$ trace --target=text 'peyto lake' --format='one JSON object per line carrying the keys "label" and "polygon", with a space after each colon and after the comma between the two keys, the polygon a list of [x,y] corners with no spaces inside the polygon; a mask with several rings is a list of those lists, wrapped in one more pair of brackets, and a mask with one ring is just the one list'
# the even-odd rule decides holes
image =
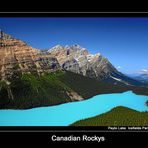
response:
{"label": "text 'peyto lake'", "polygon": [[145,105],[145,101],[148,100],[148,96],[137,95],[132,92],[133,91],[128,91],[123,93],[105,94],[95,96],[87,100],[82,101],[78,102],[67,103],[60,105],[48,107],[43,107],[25,110],[0,110],[0,126],[67,126],[72,123],[79,120],[95,116],[106,112],[117,106],[123,106],[140,111],[148,111],[148,107],[146,106]]}

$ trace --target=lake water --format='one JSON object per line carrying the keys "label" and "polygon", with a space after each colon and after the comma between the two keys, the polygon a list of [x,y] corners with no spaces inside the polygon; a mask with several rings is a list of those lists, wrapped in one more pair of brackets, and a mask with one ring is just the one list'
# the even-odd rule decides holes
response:
{"label": "lake water", "polygon": [[133,91],[128,91],[123,93],[108,94],[104,94],[95,96],[87,100],[77,102],[65,103],[65,104],[48,107],[41,107],[32,109],[24,110],[0,110],[0,126],[67,126],[72,123],[79,120],[95,116],[106,112],[117,106],[123,106],[140,111],[148,111],[148,107],[146,106],[145,105],[145,101],[148,100],[148,96],[137,95],[132,92]]}

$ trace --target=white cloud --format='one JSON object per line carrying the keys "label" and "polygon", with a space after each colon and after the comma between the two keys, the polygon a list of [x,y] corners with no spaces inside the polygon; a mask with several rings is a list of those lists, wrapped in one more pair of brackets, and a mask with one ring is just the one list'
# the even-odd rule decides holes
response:
{"label": "white cloud", "polygon": [[144,69],[142,71],[144,72],[148,72],[148,70]]}
{"label": "white cloud", "polygon": [[138,73],[143,74],[148,74],[148,70],[144,69],[143,69]]}
{"label": "white cloud", "polygon": [[121,66],[117,66],[117,69],[121,69],[122,67]]}

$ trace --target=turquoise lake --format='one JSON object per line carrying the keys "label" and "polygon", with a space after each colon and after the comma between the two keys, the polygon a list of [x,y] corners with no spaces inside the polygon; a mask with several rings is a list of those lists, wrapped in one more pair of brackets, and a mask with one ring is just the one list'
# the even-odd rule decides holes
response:
{"label": "turquoise lake", "polygon": [[123,93],[104,94],[95,96],[87,100],[77,102],[65,103],[65,104],[48,107],[42,107],[25,110],[0,110],[0,126],[67,126],[72,123],[79,120],[95,116],[106,112],[117,106],[123,106],[140,111],[148,111],[148,107],[146,106],[145,105],[145,101],[148,100],[148,96],[137,95],[132,92],[133,91],[128,91]]}

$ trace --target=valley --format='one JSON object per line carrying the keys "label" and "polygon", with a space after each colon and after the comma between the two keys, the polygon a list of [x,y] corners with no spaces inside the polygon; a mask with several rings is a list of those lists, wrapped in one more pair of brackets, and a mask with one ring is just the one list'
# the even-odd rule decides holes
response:
{"label": "valley", "polygon": [[[129,125],[133,126],[136,125],[147,125],[147,113],[148,109],[146,105],[148,98],[148,86],[146,82],[135,78],[127,76],[119,71],[112,65],[108,59],[100,54],[102,53],[92,54],[86,49],[77,44],[76,45],[66,46],[57,45],[47,50],[40,50],[32,47],[25,42],[15,38],[1,31],[0,32],[0,125],[29,126],[70,126],[112,126]],[[11,122],[12,117],[14,120]]]}
{"label": "valley", "polygon": [[0,41],[0,107],[2,109],[23,109],[46,106],[54,105],[87,99],[98,94],[113,93],[123,92],[128,90],[132,90],[138,94],[148,95],[147,87],[141,82],[128,77],[119,72],[110,62],[99,53],[94,55],[90,54],[86,49],[78,45],[66,46],[64,47],[59,45],[45,51],[36,49],[30,46],[26,43],[7,34],[2,31],[1,30]]}

